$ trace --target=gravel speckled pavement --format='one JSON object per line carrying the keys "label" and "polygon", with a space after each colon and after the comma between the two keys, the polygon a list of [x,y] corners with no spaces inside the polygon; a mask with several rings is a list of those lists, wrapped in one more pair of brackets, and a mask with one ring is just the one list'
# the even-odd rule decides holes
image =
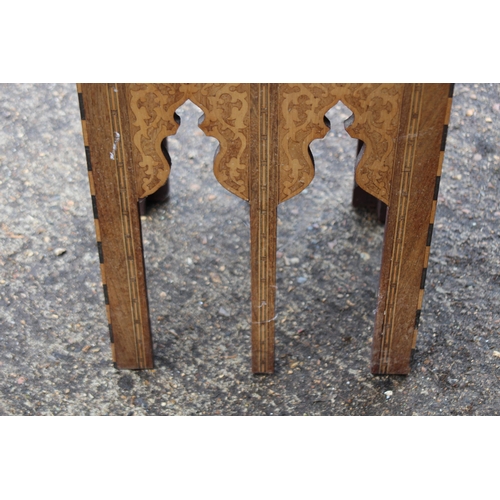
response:
{"label": "gravel speckled pavement", "polygon": [[205,137],[196,124],[201,111],[189,102],[179,110],[183,126],[169,144],[173,163],[170,202],[151,207],[143,222],[156,369],[147,371],[117,371],[112,366],[75,84],[1,84],[0,89],[0,397],[0,415],[500,415],[500,84],[456,84],[417,348],[409,376],[373,376],[370,372],[370,353],[383,230],[373,214],[351,208],[355,143],[343,129],[343,122],[351,113],[340,104],[328,113],[333,128],[324,140],[312,143],[317,175],[305,192],[279,207],[276,374],[264,376],[251,375],[249,323],[250,303],[248,205],[224,190],[210,171],[217,140]]}

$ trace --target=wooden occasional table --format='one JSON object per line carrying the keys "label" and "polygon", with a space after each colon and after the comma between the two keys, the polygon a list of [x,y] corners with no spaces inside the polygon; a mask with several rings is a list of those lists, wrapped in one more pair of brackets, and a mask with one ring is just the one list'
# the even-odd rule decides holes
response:
{"label": "wooden occasional table", "polygon": [[274,369],[277,210],[279,204],[300,193],[314,178],[314,166],[309,144],[315,139],[324,137],[329,129],[324,114],[340,100],[354,113],[345,125],[349,134],[360,141],[355,177],[358,188],[387,205],[385,233],[373,346],[371,369],[374,374],[408,374],[416,337],[423,296],[452,96],[451,84],[78,84],[78,91],[102,278],[113,356],[117,368],[134,369],[153,368],[153,356],[138,202],[166,185],[170,169],[165,139],[177,132],[179,122],[175,112],[188,98],[204,111],[204,119],[199,128],[220,142],[214,165],[215,176],[225,189],[250,202],[252,322],[252,370],[256,373],[271,373]]}

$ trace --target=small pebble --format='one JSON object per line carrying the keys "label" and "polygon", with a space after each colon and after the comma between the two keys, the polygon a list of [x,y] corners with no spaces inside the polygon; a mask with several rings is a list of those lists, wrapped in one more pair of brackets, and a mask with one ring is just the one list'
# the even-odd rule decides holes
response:
{"label": "small pebble", "polygon": [[387,391],[385,391],[384,394],[386,397],[386,399],[388,399],[393,396],[393,391],[389,390]]}
{"label": "small pebble", "polygon": [[231,316],[230,315],[230,314],[227,310],[222,307],[220,307],[219,311],[218,311],[220,315],[227,317]]}
{"label": "small pebble", "polygon": [[472,109],[468,109],[466,113],[466,116],[469,117],[473,115],[474,114],[474,110]]}
{"label": "small pebble", "polygon": [[54,254],[57,256],[64,255],[62,254],[66,253],[66,249],[64,248],[57,248],[54,250]]}
{"label": "small pebble", "polygon": [[307,280],[307,278],[305,277],[299,277],[298,279],[297,277],[297,282],[300,284],[302,284],[306,282]]}
{"label": "small pebble", "polygon": [[487,123],[492,123],[492,119],[490,117],[486,117],[485,120]]}
{"label": "small pebble", "polygon": [[362,252],[359,254],[361,258],[365,261],[369,260],[370,259],[370,255],[369,254],[365,252]]}
{"label": "small pebble", "polygon": [[475,155],[474,153],[473,159],[474,161],[478,161],[482,160],[482,155],[478,153],[476,153]]}
{"label": "small pebble", "polygon": [[221,283],[221,279],[219,275],[218,274],[214,272],[210,272],[209,274],[212,282],[220,284]]}
{"label": "small pebble", "polygon": [[496,357],[499,357],[500,359],[500,352],[498,351],[493,351],[493,355]]}

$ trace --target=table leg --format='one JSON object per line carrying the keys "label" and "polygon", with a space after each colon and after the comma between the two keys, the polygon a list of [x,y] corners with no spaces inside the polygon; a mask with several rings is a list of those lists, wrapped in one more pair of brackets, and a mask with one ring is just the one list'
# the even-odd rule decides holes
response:
{"label": "table leg", "polygon": [[80,84],[78,88],[90,185],[104,292],[114,361],[117,368],[140,369],[153,367],[153,357],[149,318],[138,201],[134,167],[131,160],[130,139],[127,127],[121,124],[128,123],[121,115],[117,88],[112,84]]}
{"label": "table leg", "polygon": [[250,89],[251,99],[250,134],[250,207],[251,253],[252,305],[252,372],[257,373],[272,373],[274,369],[275,298],[276,294],[276,254],[278,193],[279,187],[277,126],[278,126],[277,100],[278,84],[252,84]]}
{"label": "table leg", "polygon": [[[364,190],[354,181],[354,184],[352,200],[352,205],[356,208],[365,208],[370,211],[376,212],[379,222],[384,223],[386,219],[387,205],[383,202]],[[356,156],[358,156],[362,151],[364,142],[358,139],[357,145]]]}
{"label": "table leg", "polygon": [[141,216],[147,215],[148,208],[154,204],[163,203],[168,202],[170,195],[169,181],[168,181],[154,193],[144,198],[140,198],[138,202],[139,204],[139,211]]}
{"label": "table leg", "polygon": [[403,102],[400,129],[385,232],[377,312],[372,355],[372,372],[376,374],[409,374],[411,354],[414,347],[422,302],[440,177],[448,122],[451,106],[451,92],[449,84],[415,84],[406,86]]}

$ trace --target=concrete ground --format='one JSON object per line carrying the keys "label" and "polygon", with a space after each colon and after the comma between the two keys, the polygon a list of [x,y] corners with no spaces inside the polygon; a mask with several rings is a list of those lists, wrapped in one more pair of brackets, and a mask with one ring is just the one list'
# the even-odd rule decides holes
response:
{"label": "concrete ground", "polygon": [[333,128],[324,140],[312,144],[318,174],[308,189],[279,208],[276,374],[264,376],[251,375],[249,324],[250,303],[248,206],[218,185],[210,169],[217,141],[206,137],[196,126],[201,111],[189,102],[179,110],[183,125],[169,144],[173,163],[170,202],[151,207],[143,223],[156,368],[149,371],[117,371],[112,365],[76,93],[75,84],[1,84],[0,89],[0,319],[0,415],[500,415],[500,125],[500,84],[456,84],[417,348],[409,376],[372,376],[369,369],[371,343],[383,230],[374,215],[351,208],[355,143],[342,128],[350,112],[340,104],[328,113]]}

